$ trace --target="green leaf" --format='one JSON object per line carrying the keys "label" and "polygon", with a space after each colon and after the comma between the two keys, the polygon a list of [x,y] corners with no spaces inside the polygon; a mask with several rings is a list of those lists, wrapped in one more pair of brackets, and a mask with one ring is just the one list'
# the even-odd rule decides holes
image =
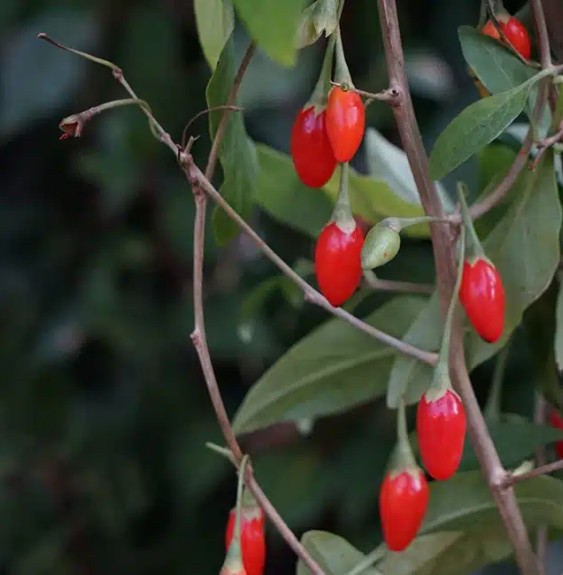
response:
{"label": "green leaf", "polygon": [[[502,521],[490,491],[479,470],[463,473],[458,473],[446,482],[433,482],[430,487],[430,503],[420,533],[422,534],[439,531],[451,530],[478,531],[488,525],[499,530],[504,530]],[[538,527],[543,524],[563,529],[563,481],[547,476],[528,479],[515,485],[516,498],[528,528]]]}
{"label": "green leaf", "polygon": [[[34,121],[55,112],[72,99],[84,76],[87,65],[85,61],[73,55],[64,53],[43,42],[37,40],[37,33],[43,31],[56,38],[63,38],[66,43],[80,50],[91,50],[96,42],[97,31],[92,14],[76,10],[51,10],[41,13],[31,20],[26,20],[26,25],[14,30],[4,45],[0,57],[0,69],[2,73],[2,102],[0,106],[0,137],[11,137]],[[58,137],[56,124],[53,128],[54,137]]]}
{"label": "green leaf", "polygon": [[330,36],[338,24],[338,0],[316,0],[302,12],[297,34],[297,47],[302,48],[312,44],[317,41],[324,32],[326,37]]}
{"label": "green leaf", "polygon": [[[504,414],[501,422],[488,422],[488,428],[504,468],[514,468],[528,458],[532,457],[536,448],[563,439],[563,431],[544,425],[537,425],[528,421],[521,416]],[[464,447],[464,451],[460,465],[459,471],[479,469],[479,464],[471,443],[468,439]]]}
{"label": "green leaf", "polygon": [[[422,206],[417,188],[408,159],[404,151],[391,143],[373,128],[367,127],[365,135],[366,156],[369,174],[373,178],[380,179],[387,183],[391,192],[406,202],[415,206]],[[436,189],[446,212],[450,212],[454,206],[445,189],[440,183],[435,182]],[[418,227],[428,235],[430,230],[427,225],[422,225]]]}
{"label": "green leaf", "polygon": [[[245,128],[243,116],[240,112],[232,112],[230,116],[223,140],[219,155],[224,177],[221,189],[223,195],[232,207],[245,219],[249,217],[253,203],[253,198],[258,175],[258,163],[255,145],[248,136]],[[225,104],[230,90],[234,81],[235,71],[233,41],[231,37],[225,45],[219,61],[206,90],[207,103],[210,108]],[[217,242],[221,245],[226,243],[238,234],[238,228],[226,215],[223,211],[216,207],[213,214],[213,228]],[[222,110],[210,113],[210,136],[214,137],[222,115]]]}
{"label": "green leaf", "polygon": [[532,84],[531,80],[513,89],[480,100],[474,103],[461,112],[446,128],[439,136],[430,155],[430,169],[433,179],[441,179],[500,135],[523,110]]}
{"label": "green leaf", "polygon": [[[403,394],[406,404],[417,403],[421,396],[429,387],[433,372],[433,368],[423,363],[405,356],[396,356],[390,374],[387,392],[387,406],[392,409],[396,409]],[[440,314],[438,295],[436,291],[421,309],[404,336],[403,341],[429,351],[435,351],[439,350],[443,329]]]}
{"label": "green leaf", "polygon": [[461,26],[458,30],[463,55],[467,63],[473,70],[479,79],[492,94],[497,94],[517,87],[524,83],[534,75],[535,71],[527,66],[502,44],[496,40],[484,35],[474,28],[469,26]]}
{"label": "green leaf", "polygon": [[554,343],[556,364],[559,371],[563,370],[563,288],[560,282],[557,299],[556,312],[556,330]]}
{"label": "green leaf", "polygon": [[[378,571],[383,575],[456,575],[464,573],[489,563],[490,553],[483,553],[482,545],[476,546],[475,551],[471,550],[471,542],[466,535],[457,531],[449,531],[430,534],[417,537],[402,553],[388,553],[377,566]],[[498,538],[506,540],[506,536],[502,532]],[[510,549],[506,541],[504,547]],[[504,558],[507,554],[503,554],[500,559]]]}
{"label": "green leaf", "polygon": [[[340,319],[334,319],[326,322],[296,344],[266,372],[262,378],[252,386],[234,418],[233,427],[236,433],[247,432],[282,421],[296,421],[302,418],[319,416],[342,412],[354,405],[362,403],[384,394],[395,350],[377,341]],[[396,297],[366,318],[367,322],[397,337],[401,337],[424,303],[424,299],[412,297]]]}
{"label": "green leaf", "polygon": [[194,0],[194,7],[197,29],[200,43],[206,59],[212,70],[214,70],[217,64],[222,51],[234,28],[234,12],[231,4],[222,0]]}
{"label": "green leaf", "polygon": [[480,339],[475,332],[471,331],[466,343],[469,366],[474,367],[490,357],[505,344],[513,331],[521,322],[524,311],[547,289],[559,264],[560,256],[559,234],[561,229],[562,215],[553,166],[553,153],[547,152],[534,172],[524,169],[509,193],[513,200],[505,213],[483,243],[486,254],[496,266],[502,278],[506,294],[505,326],[502,338],[494,344],[487,344]]}
{"label": "green leaf", "polygon": [[232,0],[239,16],[244,23],[251,37],[272,59],[285,66],[293,66],[296,61],[296,48],[295,35],[298,28],[303,6],[303,0],[285,0],[281,2],[277,0]]}
{"label": "green leaf", "polygon": [[[260,165],[260,175],[258,188],[256,194],[256,201],[269,215],[289,226],[315,238],[330,218],[334,202],[338,194],[339,178],[338,168],[328,183],[320,190],[307,187],[301,182],[296,174],[291,157],[262,144],[256,144]],[[382,180],[362,175],[350,169],[349,192],[353,211],[368,221],[377,222],[388,216],[407,217],[422,215],[422,208],[418,205],[407,202],[393,191],[387,183]],[[404,233],[416,237],[428,237],[428,226],[413,226],[405,229]]]}
{"label": "green leaf", "polygon": [[278,220],[291,227],[315,238],[330,218],[333,206],[328,196],[321,190],[309,188],[302,183],[296,173],[289,157],[262,144],[256,144],[260,168],[258,185],[256,195],[256,201],[263,209]]}
{"label": "green leaf", "polygon": [[[319,564],[323,570],[328,575],[341,575],[347,573],[366,557],[366,556],[354,547],[343,538],[328,532],[322,531],[308,531],[302,537],[301,542],[309,553]],[[297,575],[309,575],[310,571],[299,558],[297,566]],[[362,571],[362,575],[378,575],[378,570],[371,568]]]}

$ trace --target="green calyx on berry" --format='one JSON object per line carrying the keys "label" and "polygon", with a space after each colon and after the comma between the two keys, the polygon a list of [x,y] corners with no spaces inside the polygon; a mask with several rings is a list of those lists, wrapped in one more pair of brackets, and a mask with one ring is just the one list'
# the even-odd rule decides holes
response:
{"label": "green calyx on berry", "polygon": [[362,247],[361,258],[362,269],[369,270],[382,266],[392,260],[400,250],[401,240],[399,232],[391,226],[383,222],[379,222],[376,226],[372,227],[366,236],[363,248]]}
{"label": "green calyx on berry", "polygon": [[352,212],[350,204],[348,187],[349,179],[349,162],[341,163],[340,179],[338,196],[333,210],[331,219],[344,233],[349,234],[353,232],[357,225]]}

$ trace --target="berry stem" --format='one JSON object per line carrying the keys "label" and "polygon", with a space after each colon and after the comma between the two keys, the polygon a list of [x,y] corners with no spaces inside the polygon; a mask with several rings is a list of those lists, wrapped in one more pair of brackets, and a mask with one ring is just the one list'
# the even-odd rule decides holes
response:
{"label": "berry stem", "polygon": [[506,346],[499,353],[495,366],[492,379],[491,389],[485,406],[483,411],[485,418],[488,422],[498,422],[501,411],[502,389],[507,361],[509,355],[510,339]]}
{"label": "berry stem", "polygon": [[341,163],[339,193],[332,214],[332,219],[344,232],[349,233],[355,229],[355,222],[350,205],[348,188],[349,172],[349,162]]}
{"label": "berry stem", "polygon": [[340,27],[339,25],[335,33],[336,39],[336,57],[335,78],[336,82],[345,84],[350,87],[354,87],[347,63],[345,57],[341,36]]}
{"label": "berry stem", "polygon": [[243,498],[244,478],[245,471],[248,460],[249,459],[248,455],[244,455],[241,461],[238,472],[237,496],[236,503],[236,513],[233,540],[234,542],[235,538],[240,544],[240,539],[241,519]]}
{"label": "berry stem", "polygon": [[453,225],[459,224],[453,218],[447,217],[419,216],[421,217],[404,218],[390,217],[383,220],[379,223],[387,225],[396,231],[401,232],[405,228],[415,225],[425,223],[443,223]]}
{"label": "berry stem", "polygon": [[[451,388],[451,381],[449,375],[449,365],[450,345],[453,319],[456,306],[463,273],[465,246],[465,226],[462,226],[460,233],[460,246],[456,280],[449,304],[444,327],[444,332],[439,354],[438,363],[434,371],[433,380],[431,385],[431,389],[442,391]],[[457,189],[460,195],[463,193],[461,189]]]}
{"label": "berry stem", "polygon": [[[485,253],[474,227],[467,204],[465,196],[467,190],[466,185],[460,182],[458,185],[458,193],[460,204],[462,220],[468,232],[468,238],[467,255],[471,258],[477,258],[486,259]],[[461,259],[463,260],[466,251],[461,250],[460,255]]]}
{"label": "berry stem", "polygon": [[394,452],[391,459],[390,473],[400,473],[406,470],[414,470],[418,468],[408,437],[408,433],[406,421],[406,410],[404,396],[402,396],[397,409],[397,441]]}
{"label": "berry stem", "polygon": [[328,94],[331,88],[331,82],[336,40],[336,32],[333,32],[329,38],[320,74],[311,96],[306,106],[307,107],[312,105],[319,109],[323,109],[327,106]]}

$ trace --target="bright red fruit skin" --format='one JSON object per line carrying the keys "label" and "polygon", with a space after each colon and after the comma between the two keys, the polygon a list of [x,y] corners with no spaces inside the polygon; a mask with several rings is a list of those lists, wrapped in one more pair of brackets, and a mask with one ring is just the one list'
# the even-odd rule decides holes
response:
{"label": "bright red fruit skin", "polygon": [[479,257],[475,262],[471,263],[466,260],[464,263],[462,281],[460,288],[459,297],[469,320],[482,339],[490,343],[497,341],[501,337],[504,327],[505,305],[505,292],[500,275],[494,266],[489,262]]}
{"label": "bright red fruit skin", "polygon": [[393,551],[403,551],[415,537],[423,520],[427,508],[429,497],[428,484],[423,472],[418,469],[418,475],[404,471],[394,477],[390,474],[386,475],[379,494],[379,507],[384,537],[387,546]]}
{"label": "bright red fruit skin", "polygon": [[295,169],[302,182],[307,186],[315,188],[321,187],[329,180],[333,173],[337,163],[329,140],[326,128],[326,109],[317,114],[312,106],[300,111],[294,123],[291,134],[290,149]]}
{"label": "bright red fruit skin", "polygon": [[352,232],[346,233],[334,222],[324,227],[317,241],[315,252],[315,270],[318,284],[322,293],[333,306],[337,307],[344,303],[354,292],[358,286],[362,277],[361,258],[361,250],[364,243],[364,237],[357,224]]}
{"label": "bright red fruit skin", "polygon": [[466,419],[465,410],[460,398],[454,391],[448,390],[442,397],[433,401],[427,401],[425,394],[421,397],[417,410],[417,420],[416,424],[420,453],[424,466],[428,472],[434,479],[441,480],[447,479],[455,473],[459,465],[462,455],[466,430]]}
{"label": "bright red fruit skin", "polygon": [[521,22],[515,18],[511,17],[503,26],[503,30],[509,42],[524,58],[529,59],[531,55],[531,41],[527,30]]}
{"label": "bright red fruit skin", "polygon": [[[527,30],[525,27],[520,21],[513,17],[509,17],[506,21],[499,20],[501,27],[509,42],[520,55],[526,59],[531,58],[531,41]],[[496,39],[501,40],[500,35],[492,22],[488,21],[482,29],[482,33]]]}
{"label": "bright red fruit skin", "polygon": [[343,90],[339,87],[334,87],[329,94],[326,116],[327,132],[337,162],[348,162],[356,153],[361,143],[365,128],[365,107],[360,96],[356,93]]}
{"label": "bright red fruit skin", "polygon": [[[247,508],[243,506],[241,516],[241,548],[244,567],[246,575],[262,575],[264,568],[266,552],[265,535],[264,522],[265,524],[265,516],[263,510],[258,506],[249,507]],[[225,536],[226,549],[228,549],[234,533],[236,511],[234,508],[230,513]]]}
{"label": "bright red fruit skin", "polygon": [[[563,429],[563,419],[559,413],[552,411],[549,418],[550,424],[554,427],[558,429]],[[559,458],[563,458],[563,441],[556,441],[555,444],[555,449],[559,457]]]}

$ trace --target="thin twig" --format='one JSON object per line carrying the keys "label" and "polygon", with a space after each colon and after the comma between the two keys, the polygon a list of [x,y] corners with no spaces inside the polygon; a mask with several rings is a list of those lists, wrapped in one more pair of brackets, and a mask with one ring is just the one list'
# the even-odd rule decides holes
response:
{"label": "thin twig", "polygon": [[[458,313],[452,332],[450,363],[453,382],[463,401],[467,416],[469,433],[483,473],[491,490],[513,547],[517,564],[524,575],[538,575],[537,564],[524,522],[512,489],[504,489],[502,483],[506,475],[489,433],[470,381],[464,355],[462,327]],[[402,93],[403,105],[392,108],[401,138],[419,193],[426,215],[443,217],[443,210],[430,176],[428,158],[425,151],[413,108],[404,66],[404,58],[395,0],[377,0],[390,85]],[[438,288],[442,313],[445,315],[451,296],[455,275],[455,257],[453,249],[454,244],[450,227],[433,225],[431,229]]]}
{"label": "thin twig", "polygon": [[393,88],[389,88],[377,93],[372,93],[358,89],[345,83],[342,83],[331,81],[331,85],[339,87],[346,91],[357,93],[357,94],[370,100],[375,100],[384,102],[391,106],[396,106],[400,104],[400,93]]}
{"label": "thin twig", "polygon": [[364,285],[369,288],[375,291],[379,291],[399,293],[414,294],[430,295],[434,292],[435,288],[432,284],[429,284],[382,279],[376,276],[373,272],[369,275],[364,269]]}
{"label": "thin twig", "polygon": [[550,136],[535,142],[538,150],[534,159],[529,166],[530,170],[534,170],[546,151],[552,146],[562,141],[563,137],[563,121],[556,132]]}
{"label": "thin twig", "polygon": [[380,330],[363,321],[341,308],[335,308],[327,301],[325,297],[304,280],[284,261],[277,255],[225,200],[204,175],[194,162],[192,157],[184,153],[181,157],[186,175],[193,185],[198,186],[220,206],[226,213],[255,243],[265,256],[277,266],[282,273],[301,288],[306,300],[321,307],[333,315],[345,320],[364,333],[394,348],[399,352],[419,360],[430,365],[435,365],[437,361],[437,353],[426,351],[411,345]]}
{"label": "thin twig", "polygon": [[551,473],[563,469],[563,459],[559,459],[559,460],[537,467],[527,472],[513,475],[509,474],[505,477],[504,484],[510,486],[516,483]]}

